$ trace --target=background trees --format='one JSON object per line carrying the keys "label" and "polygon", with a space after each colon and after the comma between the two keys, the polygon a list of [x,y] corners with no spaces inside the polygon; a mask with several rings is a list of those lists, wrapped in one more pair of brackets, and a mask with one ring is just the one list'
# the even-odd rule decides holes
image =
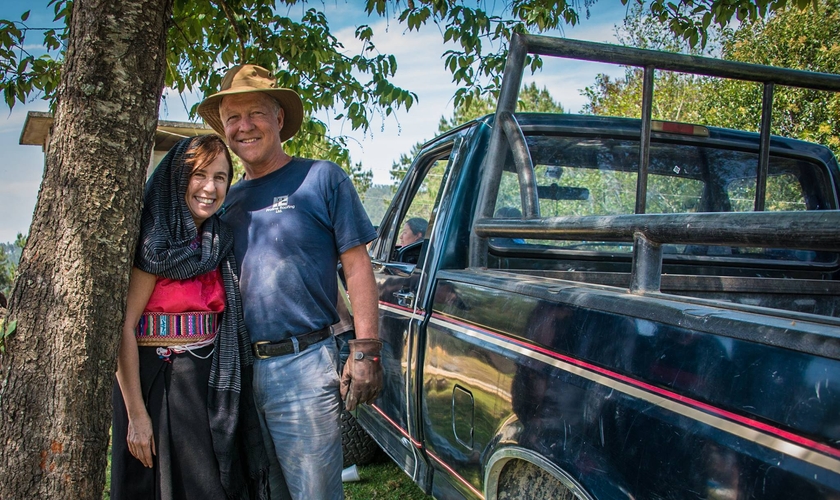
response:
{"label": "background trees", "polygon": [[[705,49],[691,47],[686,41],[667,29],[644,9],[635,7],[619,32],[619,39],[626,45],[696,54],[710,53],[725,59],[829,73],[840,73],[840,0],[818,0],[813,11],[790,8],[774,11],[765,17],[745,22],[735,30],[710,27],[707,31],[708,40]],[[692,76],[669,72],[656,72],[652,114],[654,119],[680,121],[706,125],[756,131],[759,127],[762,87],[757,84]],[[840,157],[840,96],[826,92],[777,87],[775,91],[772,133],[820,143],[831,148],[836,156]],[[641,116],[641,71],[633,68],[627,70],[624,79],[611,79],[605,75],[599,75],[594,85],[584,90],[589,102],[584,108],[584,112],[617,116],[637,117]]]}
{"label": "background trees", "polygon": [[[464,99],[456,106],[452,116],[448,118],[441,117],[436,136],[453,128],[476,118],[495,112],[497,104],[497,94],[481,95],[475,91],[469,100]],[[534,82],[521,88],[517,107],[517,111],[530,112],[563,113],[564,109],[561,104],[555,101],[546,88],[539,89]],[[416,143],[409,153],[401,155],[399,161],[393,163],[390,173],[395,187],[404,177],[413,160],[417,155],[427,139]]]}
{"label": "background trees", "polygon": [[0,243],[0,291],[4,296],[9,297],[19,261],[26,239],[24,235],[18,234],[15,242],[9,243]]}
{"label": "background trees", "polygon": [[[722,37],[721,48],[722,56],[727,59],[829,73],[840,73],[840,0],[819,0],[814,10],[787,9],[776,12],[767,17],[744,25]],[[784,87],[776,87],[772,125],[773,133],[820,143],[830,147],[836,156],[840,158],[840,94]],[[705,119],[711,123],[719,122],[728,127],[750,130],[759,130],[761,91],[760,85],[712,80],[710,89],[704,93]]]}
{"label": "background trees", "polygon": [[[621,44],[639,48],[679,52],[695,55],[709,55],[721,43],[721,30],[711,26],[707,31],[710,37],[706,47],[693,46],[687,41],[668,29],[667,25],[662,23],[640,4],[632,6],[622,26],[616,28],[617,38]],[[654,98],[652,106],[653,119],[694,123],[705,123],[703,99],[704,90],[707,80],[701,77],[681,73],[657,71],[654,78]],[[594,85],[584,89],[583,94],[589,101],[583,108],[583,113],[640,118],[641,114],[643,70],[639,68],[626,68],[624,79],[614,79],[604,74],[597,75]]]}

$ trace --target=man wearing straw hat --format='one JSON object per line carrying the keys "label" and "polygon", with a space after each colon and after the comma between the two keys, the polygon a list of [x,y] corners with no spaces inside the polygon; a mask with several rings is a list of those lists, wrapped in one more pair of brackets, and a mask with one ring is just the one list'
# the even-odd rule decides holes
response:
{"label": "man wearing straw hat", "polygon": [[[317,499],[343,499],[341,478],[342,456],[339,415],[342,399],[350,411],[358,404],[372,402],[382,386],[378,332],[378,294],[365,244],[377,237],[349,177],[333,162],[290,157],[282,145],[299,130],[303,117],[303,104],[295,91],[279,87],[266,69],[252,65],[238,65],[227,72],[219,92],[204,99],[197,111],[214,130],[223,136],[245,166],[245,178],[232,186],[222,209],[223,217],[234,229],[235,255],[239,267],[244,317],[256,355],[253,390],[269,451],[274,449],[271,474],[272,498]],[[350,357],[340,377],[337,371],[337,349],[329,327],[340,320],[336,308],[337,287],[336,266],[341,261],[354,314],[356,339],[350,342]]]}

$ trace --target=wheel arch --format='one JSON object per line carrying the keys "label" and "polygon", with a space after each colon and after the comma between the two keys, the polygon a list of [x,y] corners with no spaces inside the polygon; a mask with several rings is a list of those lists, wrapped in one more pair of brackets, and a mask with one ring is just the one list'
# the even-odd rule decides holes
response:
{"label": "wheel arch", "polygon": [[530,450],[514,446],[506,446],[496,450],[490,457],[486,463],[484,479],[485,495],[485,500],[497,500],[499,487],[499,481],[504,468],[512,461],[518,460],[526,462],[549,474],[557,480],[577,498],[581,500],[597,500],[583,488],[583,487],[573,476],[544,457]]}

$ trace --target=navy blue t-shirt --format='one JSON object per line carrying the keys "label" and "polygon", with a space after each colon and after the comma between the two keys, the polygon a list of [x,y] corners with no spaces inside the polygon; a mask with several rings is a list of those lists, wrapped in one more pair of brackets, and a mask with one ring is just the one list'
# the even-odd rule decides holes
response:
{"label": "navy blue t-shirt", "polygon": [[340,254],[353,247],[367,243],[377,236],[348,175],[333,162],[294,158],[290,163],[267,175],[253,180],[241,180],[231,187],[221,212],[223,218],[234,230],[234,252],[240,272],[240,285],[245,323],[253,342],[263,340],[276,341],[318,330],[336,323],[339,319],[336,309],[337,287],[336,268]]}

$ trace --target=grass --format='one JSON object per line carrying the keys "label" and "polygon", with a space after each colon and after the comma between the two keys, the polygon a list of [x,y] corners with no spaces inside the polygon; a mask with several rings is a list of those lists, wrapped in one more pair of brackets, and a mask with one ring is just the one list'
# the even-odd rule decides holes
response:
{"label": "grass", "polygon": [[347,500],[390,499],[409,500],[432,500],[431,496],[425,495],[419,487],[392,461],[382,452],[381,458],[371,464],[358,467],[360,481],[344,483],[345,496]]}
{"label": "grass", "polygon": [[[432,500],[431,496],[425,495],[419,487],[392,461],[383,452],[375,462],[364,466],[358,466],[360,481],[344,483],[346,500],[371,500],[375,499],[390,500]],[[108,455],[108,465],[106,471],[106,483],[102,499],[109,500],[111,463],[110,445]]]}

